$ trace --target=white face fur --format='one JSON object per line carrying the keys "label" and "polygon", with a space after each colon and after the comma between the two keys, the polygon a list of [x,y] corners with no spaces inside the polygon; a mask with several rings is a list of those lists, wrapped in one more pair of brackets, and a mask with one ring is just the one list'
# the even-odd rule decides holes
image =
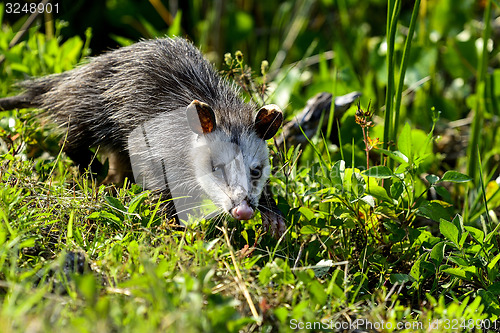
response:
{"label": "white face fur", "polygon": [[217,206],[224,209],[228,213],[245,199],[254,210],[258,205],[259,199],[270,173],[270,169],[267,144],[252,131],[245,133],[238,138],[237,142],[232,142],[228,135],[221,131],[217,130],[197,137],[193,143],[192,160],[195,164],[195,176],[202,189]]}

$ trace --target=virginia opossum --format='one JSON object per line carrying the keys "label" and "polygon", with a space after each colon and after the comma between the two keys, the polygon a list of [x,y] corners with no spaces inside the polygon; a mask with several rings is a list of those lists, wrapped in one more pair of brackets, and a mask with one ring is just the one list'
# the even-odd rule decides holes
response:
{"label": "virginia opossum", "polygon": [[[270,172],[268,150],[266,141],[274,136],[282,123],[282,112],[276,105],[267,105],[259,109],[254,105],[243,101],[236,86],[219,76],[214,68],[191,43],[181,38],[164,38],[144,41],[103,54],[70,71],[21,82],[22,93],[17,96],[0,99],[0,110],[30,107],[42,109],[67,132],[64,151],[82,170],[88,168],[97,173],[103,165],[93,157],[90,147],[99,147],[107,152],[109,157],[109,171],[105,182],[120,183],[126,176],[131,177],[130,149],[131,133],[145,124],[153,122],[145,141],[155,141],[156,145],[148,146],[161,160],[176,161],[171,166],[180,170],[167,170],[166,193],[172,187],[188,189],[189,193],[204,192],[218,207],[238,220],[250,219],[254,214],[256,208],[260,207],[263,225],[275,236],[281,236],[285,230],[284,219],[267,193],[262,194]],[[183,135],[180,126],[185,123],[191,131]],[[166,114],[171,118],[161,118]],[[142,152],[137,152],[140,160]]]}

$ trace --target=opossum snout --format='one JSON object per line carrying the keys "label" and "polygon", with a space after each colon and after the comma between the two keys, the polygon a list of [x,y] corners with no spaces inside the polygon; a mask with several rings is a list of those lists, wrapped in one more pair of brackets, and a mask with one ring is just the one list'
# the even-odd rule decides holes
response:
{"label": "opossum snout", "polygon": [[238,220],[247,220],[253,217],[254,211],[248,204],[246,200],[243,200],[240,204],[233,208],[230,212],[232,216]]}

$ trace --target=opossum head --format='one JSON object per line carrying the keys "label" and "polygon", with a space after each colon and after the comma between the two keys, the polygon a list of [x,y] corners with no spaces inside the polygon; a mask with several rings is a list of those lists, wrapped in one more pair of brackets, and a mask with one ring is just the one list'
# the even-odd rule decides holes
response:
{"label": "opossum head", "polygon": [[215,205],[239,220],[247,220],[253,216],[261,194],[270,174],[270,168],[268,152],[266,141],[274,136],[282,123],[282,112],[276,105],[268,105],[261,108],[258,112],[252,124],[243,128],[235,128],[230,131],[226,129],[219,128],[214,112],[209,105],[195,100],[187,107],[187,118],[192,131],[197,134],[191,156],[192,160],[195,164],[195,176],[198,183]]}

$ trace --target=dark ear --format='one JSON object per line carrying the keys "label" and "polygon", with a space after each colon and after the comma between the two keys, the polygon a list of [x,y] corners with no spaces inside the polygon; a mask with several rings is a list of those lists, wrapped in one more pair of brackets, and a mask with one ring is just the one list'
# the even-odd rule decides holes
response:
{"label": "dark ear", "polygon": [[268,140],[274,136],[282,124],[283,118],[281,110],[277,105],[271,104],[262,107],[258,112],[255,119],[255,129],[258,136],[264,140]]}
{"label": "dark ear", "polygon": [[210,133],[215,130],[216,125],[216,121],[214,113],[212,109],[208,104],[201,102],[197,100],[193,100],[187,108],[187,117],[188,123],[192,131],[197,134],[205,134]]}

